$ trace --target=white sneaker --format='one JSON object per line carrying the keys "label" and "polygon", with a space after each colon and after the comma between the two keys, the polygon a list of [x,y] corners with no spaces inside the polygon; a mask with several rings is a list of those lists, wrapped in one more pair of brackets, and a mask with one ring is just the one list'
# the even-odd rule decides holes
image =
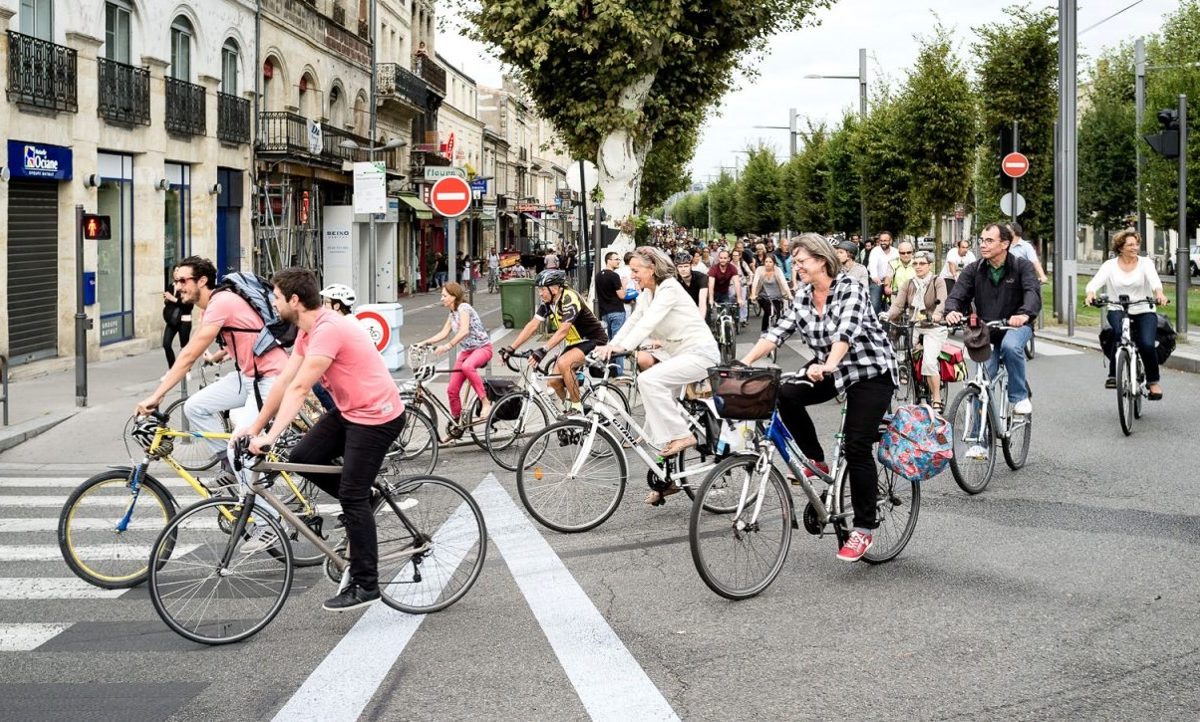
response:
{"label": "white sneaker", "polygon": [[969,448],[965,454],[967,458],[977,460],[986,461],[988,457],[988,450],[979,445],[974,445]]}
{"label": "white sneaker", "polygon": [[1032,413],[1032,405],[1030,400],[1026,398],[1015,403],[1012,408],[1013,415],[1028,415]]}
{"label": "white sneaker", "polygon": [[265,525],[255,525],[248,533],[248,540],[241,546],[241,552],[248,555],[256,553],[270,548],[279,542],[278,536],[274,531]]}
{"label": "white sneaker", "polygon": [[397,502],[398,509],[402,511],[406,511],[415,507],[419,504],[418,500],[411,498],[407,498],[409,499],[404,499]]}

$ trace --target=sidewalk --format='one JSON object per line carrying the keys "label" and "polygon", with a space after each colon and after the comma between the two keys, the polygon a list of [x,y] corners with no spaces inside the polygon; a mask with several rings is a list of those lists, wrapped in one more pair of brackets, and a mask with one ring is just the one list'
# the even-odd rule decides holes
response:
{"label": "sidewalk", "polygon": [[[1099,326],[1076,326],[1074,336],[1069,336],[1067,325],[1048,325],[1036,331],[1038,337],[1061,344],[1100,351],[1099,336]],[[1175,350],[1164,365],[1166,368],[1193,373],[1200,373],[1200,332],[1189,332],[1187,339],[1180,339]]]}

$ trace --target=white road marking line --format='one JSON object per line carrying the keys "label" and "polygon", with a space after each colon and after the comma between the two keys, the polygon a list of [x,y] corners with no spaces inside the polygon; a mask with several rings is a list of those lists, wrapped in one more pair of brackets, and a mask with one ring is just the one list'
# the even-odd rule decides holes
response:
{"label": "white road marking line", "polygon": [[[273,719],[278,722],[290,722],[294,720],[317,720],[324,722],[358,720],[378,688],[423,621],[426,615],[410,615],[399,612],[380,602],[369,608],[347,634],[317,667]],[[470,533],[468,526],[474,523],[474,518],[463,503],[434,535],[435,539]],[[446,580],[440,575],[425,575],[422,584],[439,593]],[[461,560],[449,555],[442,555],[442,562],[446,568],[456,568]]]}
{"label": "white road marking line", "polygon": [[0,624],[0,652],[25,651],[30,651],[35,649],[67,629],[71,624],[19,623],[21,624]]}
{"label": "white road marking line", "polygon": [[[6,533],[57,532],[59,517],[46,517],[44,518],[0,518],[0,534]],[[104,531],[113,529],[120,515],[115,514],[110,518],[77,518],[73,520],[71,528],[75,531]],[[165,520],[142,519],[134,518],[129,525],[131,530],[142,530],[161,529],[167,524]]]}
{"label": "white road marking line", "polygon": [[[39,496],[31,495],[0,495],[0,509],[19,508],[62,507],[66,501],[66,496],[44,495]],[[125,507],[128,503],[128,499],[115,496],[88,498],[87,503],[88,508],[101,506],[114,507]]]}
{"label": "white road marking line", "polygon": [[0,578],[0,599],[7,600],[52,599],[110,599],[118,597],[126,592],[126,589],[101,589],[74,577],[56,577],[50,578],[38,577],[36,578]]}
{"label": "white road marking line", "polygon": [[[150,545],[131,545],[102,544],[98,545],[84,545],[76,548],[77,554],[86,559],[96,561],[112,561],[120,559],[149,559],[151,550]],[[0,548],[0,562],[18,562],[62,560],[62,553],[58,545],[9,545]],[[182,556],[194,551],[199,545],[194,544],[177,547],[175,554]]]}
{"label": "white road marking line", "polygon": [[502,487],[490,475],[474,494],[484,512],[491,538],[500,552],[590,717],[594,720],[678,720],[677,715],[550,546]]}
{"label": "white road marking line", "polygon": [[1035,356],[1061,356],[1080,355],[1085,352],[1080,349],[1063,346],[1048,342],[1039,337],[1035,342]]}

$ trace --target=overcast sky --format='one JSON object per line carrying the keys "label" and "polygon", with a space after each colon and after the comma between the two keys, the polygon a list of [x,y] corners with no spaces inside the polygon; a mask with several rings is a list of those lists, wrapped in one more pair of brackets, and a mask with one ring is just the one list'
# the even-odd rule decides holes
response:
{"label": "overcast sky", "polygon": [[[777,35],[770,42],[768,52],[757,65],[760,75],[751,83],[735,83],[739,87],[724,98],[718,114],[705,124],[691,169],[693,180],[704,182],[721,167],[744,163],[744,155],[735,152],[761,140],[775,147],[781,160],[788,150],[787,131],[754,129],[754,125],[787,125],[789,106],[816,122],[836,123],[847,109],[858,110],[858,89],[856,80],[804,80],[805,74],[858,75],[858,48],[867,47],[870,88],[883,76],[899,83],[914,61],[919,47],[918,37],[929,34],[937,16],[959,39],[959,57],[968,58],[975,26],[1003,20],[1007,0],[840,0],[830,9],[819,13],[821,25],[796,32]],[[1102,48],[1158,31],[1165,15],[1178,8],[1178,0],[1096,0],[1080,4],[1077,21],[1080,52],[1094,57]],[[441,2],[438,7],[444,21],[437,40],[437,51],[482,85],[499,85],[501,64],[480,46],[461,37],[456,29],[462,24],[451,3]],[[1094,28],[1087,29],[1135,2],[1135,6]],[[1032,0],[1032,7],[1057,6],[1056,1]]]}

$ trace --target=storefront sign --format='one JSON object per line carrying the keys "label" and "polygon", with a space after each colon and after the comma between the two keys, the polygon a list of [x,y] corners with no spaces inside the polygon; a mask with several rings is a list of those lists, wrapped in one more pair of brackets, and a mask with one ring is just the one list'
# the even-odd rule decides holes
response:
{"label": "storefront sign", "polygon": [[8,164],[13,178],[31,178],[51,180],[68,180],[72,178],[73,164],[72,150],[66,147],[40,143],[34,143],[16,140],[8,140]]}
{"label": "storefront sign", "polygon": [[342,283],[354,287],[356,279],[354,274],[352,249],[353,241],[352,227],[353,219],[350,208],[343,206],[325,206],[322,210],[323,276],[326,283]]}
{"label": "storefront sign", "polygon": [[426,181],[433,182],[446,177],[458,177],[464,179],[468,178],[466,172],[463,168],[448,166],[424,166],[424,178]]}
{"label": "storefront sign", "polygon": [[363,214],[382,213],[387,212],[386,177],[386,168],[384,162],[357,162],[353,164],[354,212]]}

